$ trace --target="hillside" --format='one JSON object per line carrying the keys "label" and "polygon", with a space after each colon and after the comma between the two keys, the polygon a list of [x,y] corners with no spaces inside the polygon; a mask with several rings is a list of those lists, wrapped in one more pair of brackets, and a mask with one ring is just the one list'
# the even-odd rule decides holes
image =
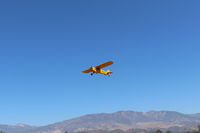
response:
{"label": "hillside", "polygon": [[[178,112],[170,111],[152,111],[146,112],[124,111],[118,111],[120,112],[110,113],[91,114],[72,119],[60,122],[45,126],[37,127],[34,128],[32,127],[28,129],[26,128],[21,128],[20,127],[21,131],[10,132],[11,131],[7,130],[7,133],[28,133],[26,132],[33,133],[61,133],[65,131],[72,132],[84,131],[99,130],[109,131],[119,129],[125,131],[129,129],[147,129],[147,130],[160,128],[161,129],[181,130],[182,129],[186,130],[193,129],[197,126],[196,125],[200,123],[200,115],[198,114],[183,114]],[[0,125],[0,130],[6,129],[1,126]]]}

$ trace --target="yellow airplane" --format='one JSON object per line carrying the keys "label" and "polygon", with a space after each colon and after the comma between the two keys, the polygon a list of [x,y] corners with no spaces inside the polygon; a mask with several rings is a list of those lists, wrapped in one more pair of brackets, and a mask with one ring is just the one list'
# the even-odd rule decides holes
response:
{"label": "yellow airplane", "polygon": [[91,71],[91,77],[95,72],[97,74],[98,73],[106,75],[109,75],[113,73],[109,70],[105,71],[101,68],[103,68],[113,64],[113,61],[109,61],[107,62],[106,62],[95,67],[91,67],[88,69],[81,72],[86,73],[90,73]]}

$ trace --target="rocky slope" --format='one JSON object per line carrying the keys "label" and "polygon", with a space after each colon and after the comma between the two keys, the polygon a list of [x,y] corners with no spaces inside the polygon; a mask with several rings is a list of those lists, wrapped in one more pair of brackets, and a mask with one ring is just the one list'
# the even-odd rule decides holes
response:
{"label": "rocky slope", "polygon": [[[155,129],[159,128],[166,129],[172,129],[177,130],[184,129],[184,130],[188,129],[193,129],[197,126],[196,125],[200,124],[200,114],[184,114],[172,111],[153,111],[145,112],[125,111],[121,111],[113,113],[108,114],[108,113],[93,114],[87,115],[72,119],[45,126],[32,128],[28,129],[24,129],[23,131],[17,132],[11,132],[7,130],[8,132],[6,133],[28,133],[26,132],[33,133],[62,133],[65,131],[72,132],[98,130],[105,130],[109,131],[118,129],[125,130],[123,131],[130,129]],[[0,130],[2,130],[2,127],[0,127]]]}

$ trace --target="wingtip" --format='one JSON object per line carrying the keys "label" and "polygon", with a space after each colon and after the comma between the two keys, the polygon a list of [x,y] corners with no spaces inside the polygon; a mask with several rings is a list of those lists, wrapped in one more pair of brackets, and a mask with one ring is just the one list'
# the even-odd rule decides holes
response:
{"label": "wingtip", "polygon": [[113,64],[115,62],[113,61],[107,61],[110,62]]}

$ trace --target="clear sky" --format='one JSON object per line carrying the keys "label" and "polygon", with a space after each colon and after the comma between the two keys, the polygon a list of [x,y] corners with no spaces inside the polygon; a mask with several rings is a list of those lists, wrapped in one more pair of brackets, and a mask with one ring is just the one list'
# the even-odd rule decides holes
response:
{"label": "clear sky", "polygon": [[[200,41],[200,1],[198,0],[132,0],[53,0],[5,0],[0,2],[0,109],[0,124],[9,124],[24,123],[34,125],[44,125],[68,119],[86,114],[103,112],[108,113],[123,110],[148,111],[151,110],[169,110],[178,111],[184,113],[196,113],[200,112]],[[91,76],[86,74],[81,73],[81,71],[109,60],[113,60],[115,64],[107,68],[113,70],[113,75],[109,77],[102,75]]]}

